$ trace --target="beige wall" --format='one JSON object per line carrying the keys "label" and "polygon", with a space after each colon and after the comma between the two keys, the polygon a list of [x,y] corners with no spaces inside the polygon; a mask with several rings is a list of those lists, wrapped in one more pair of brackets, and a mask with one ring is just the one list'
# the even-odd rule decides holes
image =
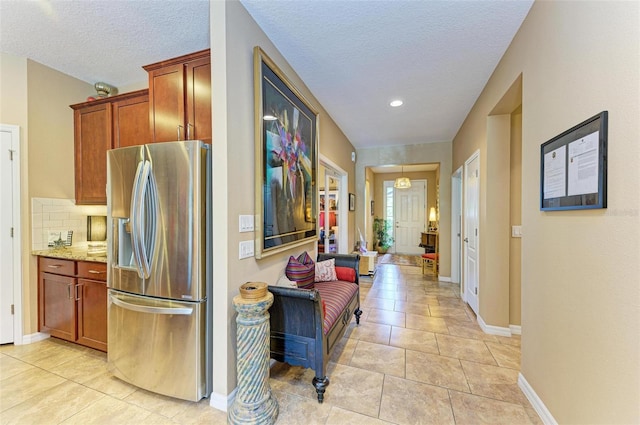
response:
{"label": "beige wall", "polygon": [[75,199],[74,160],[74,124],[73,111],[69,105],[86,101],[86,97],[95,92],[93,86],[28,59],[28,88],[29,132],[29,187],[30,197],[39,197]]}
{"label": "beige wall", "polygon": [[20,209],[21,213],[21,224],[20,235],[23,254],[22,269],[22,277],[24,286],[22,296],[23,334],[29,334],[35,332],[30,319],[33,308],[29,300],[37,299],[37,294],[33,293],[29,284],[30,262],[26,260],[29,258],[29,248],[31,244],[30,231],[31,225],[30,220],[24,218],[30,217],[29,211],[28,174],[28,142],[27,71],[27,59],[10,55],[0,52],[0,123],[20,126],[20,161],[21,175],[20,179],[21,195]]}
{"label": "beige wall", "polygon": [[[360,231],[365,239],[367,249],[373,249],[373,245],[374,239],[372,226],[374,217],[371,213],[370,203],[374,198],[374,191],[375,175],[370,167],[365,168],[365,183],[363,187],[363,191],[358,193],[356,197],[356,210],[359,210],[357,217],[359,218],[359,223],[356,228],[356,232]],[[362,195],[364,203],[359,203],[358,197]],[[359,237],[358,232],[355,237]]]}
{"label": "beige wall", "polygon": [[[453,144],[453,164],[456,169],[475,149],[480,149],[483,169],[487,167],[487,117],[518,76],[522,74],[522,261],[522,375],[556,421],[562,423],[640,423],[640,342],[640,286],[637,279],[640,274],[640,193],[636,185],[640,179],[639,117],[640,81],[639,2],[535,2],[527,18],[455,138]],[[608,189],[608,209],[586,211],[542,212],[539,208],[540,185],[539,166],[540,144],[603,110],[609,110]],[[481,195],[488,191],[486,176],[481,173]],[[485,257],[492,246],[480,245],[480,255]]]}
{"label": "beige wall", "polygon": [[74,160],[73,112],[68,105],[81,102],[94,91],[91,85],[59,72],[33,61],[2,54],[1,59],[0,89],[2,93],[2,108],[0,112],[0,121],[7,124],[13,124],[21,126],[21,148],[22,152],[21,173],[22,202],[21,207],[23,219],[21,233],[22,240],[23,282],[23,327],[25,336],[37,332],[37,269],[35,257],[31,256],[31,229],[30,216],[30,198],[35,197],[44,197],[74,199]]}
{"label": "beige wall", "polygon": [[[368,167],[393,164],[412,164],[439,163],[440,201],[439,241],[440,261],[439,275],[445,279],[451,276],[451,172],[452,142],[439,142],[397,147],[389,147],[362,149],[357,150],[356,175],[356,209],[360,211],[371,206],[363,206],[364,201],[365,179],[372,178],[366,171]],[[363,230],[364,215],[358,214],[356,218],[356,226]],[[375,203],[376,209],[379,203],[376,199]],[[371,246],[372,239],[369,240]]]}
{"label": "beige wall", "polygon": [[24,138],[27,125],[27,59],[3,53],[0,53],[0,122],[4,124],[19,125]]}
{"label": "beige wall", "polygon": [[[352,146],[301,80],[238,1],[211,2],[211,26],[213,134],[214,212],[214,310],[214,397],[226,397],[236,386],[235,312],[232,307],[232,298],[238,294],[238,287],[246,281],[260,281],[272,283],[283,273],[288,257],[306,250],[315,257],[316,246],[314,242],[259,260],[253,258],[238,260],[238,243],[243,240],[254,240],[254,233],[238,233],[238,214],[255,214],[254,187],[254,130],[253,47],[259,45],[292,82],[319,111],[319,151],[349,174],[348,192],[354,193],[354,165],[351,161]],[[350,211],[349,245],[353,245],[353,224],[355,213]]]}
{"label": "beige wall", "polygon": [[[29,148],[28,165],[29,199],[36,197],[75,199],[74,160],[74,130],[73,111],[68,105],[82,102],[95,91],[92,85],[59,72],[31,60],[27,61],[29,135],[28,142]],[[23,281],[29,285],[29,298],[23,298],[25,324],[25,334],[37,332],[37,287],[38,281],[36,257],[30,255],[31,245],[30,239],[28,244],[23,247],[23,259],[29,263],[29,274],[23,277]],[[31,206],[29,201],[29,212]]]}

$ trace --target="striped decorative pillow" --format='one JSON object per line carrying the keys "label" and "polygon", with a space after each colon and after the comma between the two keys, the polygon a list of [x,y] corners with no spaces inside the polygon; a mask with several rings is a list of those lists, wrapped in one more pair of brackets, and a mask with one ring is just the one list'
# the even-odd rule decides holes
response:
{"label": "striped decorative pillow", "polygon": [[314,289],[315,263],[305,250],[298,258],[291,256],[286,267],[285,272],[286,276],[291,280],[297,282],[298,288],[307,289]]}

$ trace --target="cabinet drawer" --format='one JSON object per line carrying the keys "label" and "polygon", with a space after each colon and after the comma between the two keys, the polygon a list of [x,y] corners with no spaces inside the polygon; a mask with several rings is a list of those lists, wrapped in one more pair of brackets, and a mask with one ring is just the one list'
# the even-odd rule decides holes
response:
{"label": "cabinet drawer", "polygon": [[71,276],[75,276],[76,272],[75,265],[75,261],[71,260],[67,260],[55,258],[39,257],[39,263],[40,271],[50,273]]}
{"label": "cabinet drawer", "polygon": [[81,278],[85,278],[89,279],[106,281],[107,275],[107,267],[106,263],[78,261],[78,276]]}

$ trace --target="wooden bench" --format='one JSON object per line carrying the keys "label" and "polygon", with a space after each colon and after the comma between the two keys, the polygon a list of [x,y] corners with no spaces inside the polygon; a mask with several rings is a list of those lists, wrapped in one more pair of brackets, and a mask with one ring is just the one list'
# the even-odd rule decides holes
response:
{"label": "wooden bench", "polygon": [[274,296],[274,302],[270,310],[270,342],[271,358],[291,365],[311,368],[316,372],[312,382],[316,390],[319,404],[323,402],[325,391],[330,382],[326,374],[327,363],[333,349],[344,334],[353,314],[358,325],[361,314],[359,292],[359,254],[342,254],[320,253],[317,262],[335,258],[335,265],[355,269],[355,282],[336,281],[315,283],[315,288],[311,290],[277,286],[269,286],[269,290]]}

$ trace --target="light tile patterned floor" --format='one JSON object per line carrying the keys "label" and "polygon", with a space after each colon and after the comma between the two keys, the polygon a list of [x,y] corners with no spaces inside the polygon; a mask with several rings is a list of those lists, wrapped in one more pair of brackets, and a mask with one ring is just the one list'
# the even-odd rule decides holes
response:
{"label": "light tile patterned floor", "polygon": [[[457,285],[435,281],[432,275],[422,275],[420,267],[385,264],[379,266],[374,280],[363,278],[361,294],[362,321],[359,327],[353,322],[332,356],[328,369],[330,381],[323,404],[318,404],[312,382],[314,371],[277,363],[272,367],[270,384],[279,404],[278,424],[511,424],[541,424],[540,420],[518,387],[517,378],[520,365],[520,337],[505,338],[484,334],[476,324],[474,314],[460,299]],[[226,414],[210,407],[208,398],[195,404],[154,394],[129,385],[111,376],[106,369],[106,354],[52,338],[38,343],[21,346],[6,345],[0,347],[0,424],[226,424]]]}

